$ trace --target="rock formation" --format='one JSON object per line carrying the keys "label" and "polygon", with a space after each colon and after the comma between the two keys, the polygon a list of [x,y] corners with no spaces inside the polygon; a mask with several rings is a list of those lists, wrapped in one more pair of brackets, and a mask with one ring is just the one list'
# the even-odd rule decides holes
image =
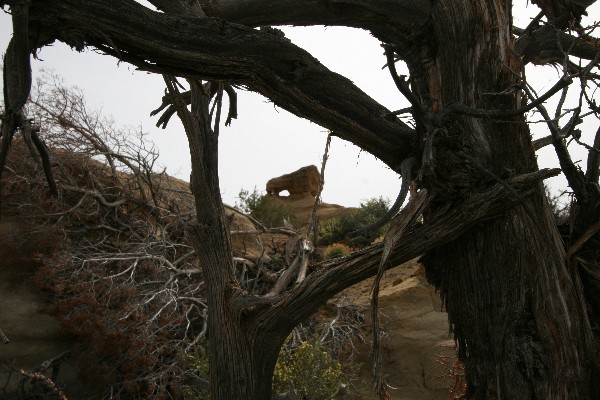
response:
{"label": "rock formation", "polygon": [[[383,369],[392,399],[411,400],[444,400],[452,398],[448,390],[455,384],[454,378],[446,376],[448,372],[440,361],[447,360],[453,361],[455,353],[453,341],[449,332],[447,314],[442,311],[442,303],[434,288],[426,282],[422,268],[415,260],[387,271],[381,282],[379,303],[381,320],[381,326],[385,333],[382,345],[383,351]],[[363,304],[366,308],[370,308],[370,295],[373,279],[368,279],[346,290],[341,294],[356,304]],[[366,343],[359,351],[364,354],[365,360],[360,372],[364,387],[365,399],[374,400],[379,398],[370,389],[371,376],[370,343]]]}
{"label": "rock formation", "polygon": [[319,171],[316,166],[311,165],[298,169],[298,170],[272,179],[267,182],[266,189],[267,193],[271,195],[279,196],[279,193],[286,190],[292,195],[302,195],[309,193],[314,198],[318,193],[320,182],[321,180]]}
{"label": "rock formation", "polygon": [[[321,182],[320,173],[316,166],[311,165],[300,168],[296,171],[271,179],[267,182],[266,187],[267,194],[270,195],[275,203],[283,204],[291,209],[298,222],[303,223],[310,219]],[[316,212],[318,217],[324,219],[337,217],[355,208],[348,208],[338,205],[318,202]],[[278,194],[286,189],[291,194],[288,196],[281,196]]]}

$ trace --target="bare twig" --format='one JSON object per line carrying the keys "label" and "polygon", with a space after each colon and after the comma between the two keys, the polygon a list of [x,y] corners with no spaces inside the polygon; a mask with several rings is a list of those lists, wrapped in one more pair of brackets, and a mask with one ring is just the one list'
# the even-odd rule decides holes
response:
{"label": "bare twig", "polygon": [[417,99],[410,89],[406,81],[404,76],[400,77],[396,71],[393,48],[389,45],[385,45],[384,48],[388,67],[393,80],[397,88],[411,104],[411,111],[414,119],[417,125],[417,129],[423,129],[425,122],[425,110],[422,104]]}
{"label": "bare twig", "polygon": [[368,236],[389,222],[399,212],[401,207],[404,202],[409,191],[410,184],[412,180],[412,170],[416,164],[416,160],[414,157],[410,157],[402,162],[401,167],[401,172],[402,180],[401,189],[393,205],[383,217],[374,223],[358,230],[349,233],[348,237],[352,238],[364,235]]}
{"label": "bare twig", "polygon": [[3,331],[0,328],[0,340],[2,340],[2,342],[6,344],[10,343],[10,342],[9,338],[5,335]]}
{"label": "bare twig", "polygon": [[589,150],[587,160],[586,179],[589,183],[598,185],[599,181],[600,171],[600,126],[595,133],[595,138],[593,143],[593,147]]}
{"label": "bare twig", "polygon": [[20,374],[28,378],[33,382],[38,382],[54,393],[60,400],[68,400],[66,396],[62,390],[49,378],[39,372],[27,372],[23,370],[20,370]]}
{"label": "bare twig", "polygon": [[402,236],[406,230],[424,210],[431,201],[431,197],[427,190],[423,189],[415,196],[409,202],[405,209],[393,220],[389,229],[384,239],[384,245],[378,271],[373,283],[371,295],[371,309],[373,340],[372,353],[373,351],[373,386],[382,400],[386,395],[385,384],[382,372],[381,340],[380,336],[378,303],[380,282],[386,269],[388,259],[392,249],[396,243]]}

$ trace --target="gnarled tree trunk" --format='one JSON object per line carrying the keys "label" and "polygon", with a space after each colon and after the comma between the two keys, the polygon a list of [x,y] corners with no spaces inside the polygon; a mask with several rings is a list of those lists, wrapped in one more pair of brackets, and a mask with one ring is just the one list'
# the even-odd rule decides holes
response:
{"label": "gnarled tree trunk", "polygon": [[270,399],[273,372],[280,348],[288,332],[285,328],[277,330],[273,324],[260,324],[255,317],[257,310],[248,310],[249,306],[259,307],[253,303],[254,298],[243,293],[235,278],[229,231],[220,194],[218,174],[218,129],[221,105],[218,101],[215,128],[211,126],[209,107],[211,86],[220,83],[208,83],[204,85],[195,80],[189,80],[191,88],[191,111],[189,111],[172,78],[166,75],[165,79],[179,117],[182,121],[188,138],[192,166],[191,185],[196,205],[196,222],[188,227],[188,234],[201,263],[206,286],[209,315],[208,333],[210,365],[211,395],[216,399]]}
{"label": "gnarled tree trunk", "polygon": [[[452,242],[428,252],[424,258],[429,279],[440,288],[459,347],[460,359],[464,362],[469,386],[467,399],[592,399],[594,380],[598,379],[597,361],[578,274],[570,267],[544,194],[543,186],[539,183],[536,196],[525,199],[501,217],[481,224]],[[422,185],[437,193],[437,199],[425,217],[426,222],[433,221],[469,196],[473,189],[538,169],[529,131],[522,115],[502,120],[470,117],[446,111],[456,103],[479,109],[517,109],[522,106],[520,91],[513,90],[520,81],[521,62],[512,50],[514,46],[511,30],[510,1],[499,0],[479,1],[437,1],[432,11],[431,36],[437,47],[423,45],[420,56],[409,61],[410,70],[424,72],[413,74],[418,95],[423,103],[440,112],[431,118],[432,126],[423,136],[433,135],[433,157],[430,171],[425,171]]]}

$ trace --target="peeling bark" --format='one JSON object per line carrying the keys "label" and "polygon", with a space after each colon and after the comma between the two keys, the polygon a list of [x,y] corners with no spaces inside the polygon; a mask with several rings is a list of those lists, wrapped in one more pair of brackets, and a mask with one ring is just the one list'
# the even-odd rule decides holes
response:
{"label": "peeling bark", "polygon": [[593,60],[600,51],[600,41],[592,37],[587,37],[579,38],[561,31],[550,24],[547,24],[536,28],[526,33],[525,30],[514,28],[515,33],[521,35],[515,45],[515,51],[522,56],[525,63],[531,62],[535,64],[546,64],[555,63],[562,64],[565,55],[564,52],[568,52],[573,56],[589,60]]}
{"label": "peeling bark", "polygon": [[[427,253],[423,259],[430,280],[440,288],[466,370],[469,388],[466,398],[481,399],[592,399],[598,370],[591,329],[582,295],[579,277],[569,266],[541,185],[536,185],[536,196],[527,199],[500,218],[473,229],[452,242]],[[518,109],[518,94],[505,91],[519,81],[520,64],[512,51],[514,44],[511,33],[510,2],[499,2],[439,1],[433,12],[433,20],[446,22],[434,24],[431,32],[437,43],[437,53],[432,63],[411,68],[425,68],[426,83],[416,91],[424,103],[428,100],[441,110],[454,103],[482,109]],[[443,202],[434,203],[425,216],[426,224],[434,221],[468,196],[469,187],[486,186],[487,182],[533,171],[537,168],[528,128],[522,116],[510,118],[503,122],[458,115],[437,127],[431,173],[424,177],[422,185],[437,193],[443,193]],[[506,95],[487,95],[502,92]]]}

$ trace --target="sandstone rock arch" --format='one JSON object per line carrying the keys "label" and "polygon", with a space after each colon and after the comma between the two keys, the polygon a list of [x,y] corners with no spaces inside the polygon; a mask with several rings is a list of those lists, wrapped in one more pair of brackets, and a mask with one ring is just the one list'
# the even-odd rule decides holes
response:
{"label": "sandstone rock arch", "polygon": [[309,193],[314,197],[317,195],[321,181],[320,173],[317,167],[313,165],[300,168],[296,171],[271,179],[266,183],[266,190],[268,194],[278,196],[282,191],[287,190],[291,196]]}

